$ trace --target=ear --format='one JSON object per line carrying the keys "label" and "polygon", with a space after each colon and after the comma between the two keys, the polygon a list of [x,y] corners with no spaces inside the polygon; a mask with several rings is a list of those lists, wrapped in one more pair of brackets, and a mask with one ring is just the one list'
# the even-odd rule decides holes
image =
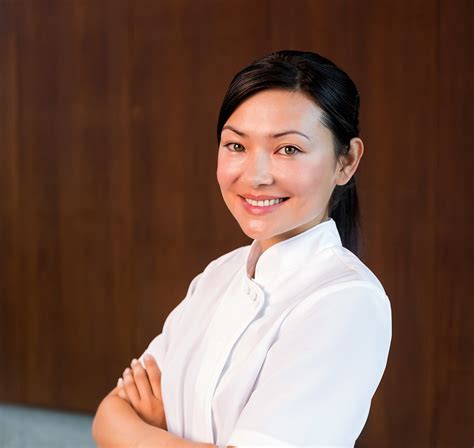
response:
{"label": "ear", "polygon": [[347,183],[356,171],[359,164],[361,158],[364,152],[364,145],[362,140],[358,137],[355,137],[350,140],[349,148],[348,152],[344,156],[340,156],[337,164],[336,181],[336,185],[343,185]]}

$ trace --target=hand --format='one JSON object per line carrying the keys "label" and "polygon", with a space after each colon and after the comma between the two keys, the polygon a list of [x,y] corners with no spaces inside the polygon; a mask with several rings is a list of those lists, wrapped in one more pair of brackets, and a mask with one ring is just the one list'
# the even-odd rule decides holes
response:
{"label": "hand", "polygon": [[146,354],[144,357],[146,370],[137,359],[132,360],[131,368],[126,368],[123,375],[123,379],[119,378],[117,385],[119,388],[119,396],[128,402],[142,419],[148,424],[167,430],[166,418],[165,416],[161,392],[161,372],[154,358],[150,355]]}

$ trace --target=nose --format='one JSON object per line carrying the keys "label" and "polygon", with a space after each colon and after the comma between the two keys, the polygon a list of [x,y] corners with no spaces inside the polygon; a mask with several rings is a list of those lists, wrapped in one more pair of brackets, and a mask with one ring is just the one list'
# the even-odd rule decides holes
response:
{"label": "nose", "polygon": [[254,188],[258,187],[260,185],[268,185],[273,183],[273,177],[270,156],[263,151],[259,152],[257,151],[248,156],[244,167],[242,177],[243,181]]}

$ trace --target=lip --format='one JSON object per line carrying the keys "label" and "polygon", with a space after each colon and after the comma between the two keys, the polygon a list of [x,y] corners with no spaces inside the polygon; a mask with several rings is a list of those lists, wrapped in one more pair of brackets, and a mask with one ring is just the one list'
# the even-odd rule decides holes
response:
{"label": "lip", "polygon": [[280,199],[284,197],[278,196],[262,195],[244,194],[245,195],[240,195],[241,197],[258,201],[276,199]]}
{"label": "lip", "polygon": [[[265,206],[261,207],[252,205],[247,202],[246,201],[244,197],[240,196],[240,201],[241,201],[244,208],[248,213],[255,215],[263,215],[269,213],[271,213],[275,211],[287,202],[288,198],[285,200],[279,203],[273,205]],[[276,199],[279,197],[274,197],[271,199]],[[248,199],[254,199],[252,198],[248,197],[250,198]],[[265,199],[261,199],[259,200],[263,200]]]}

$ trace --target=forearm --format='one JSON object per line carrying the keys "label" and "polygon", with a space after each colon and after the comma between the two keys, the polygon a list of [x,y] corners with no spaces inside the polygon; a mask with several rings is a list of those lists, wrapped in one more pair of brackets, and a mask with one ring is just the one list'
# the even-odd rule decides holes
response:
{"label": "forearm", "polygon": [[159,447],[182,448],[207,447],[215,447],[215,445],[204,443],[199,443],[178,437],[170,433],[163,429],[152,426],[143,421],[126,401],[117,396],[108,396],[100,404],[94,418],[92,430],[93,436],[99,448],[152,448]]}
{"label": "forearm", "polygon": [[200,447],[217,448],[217,446],[212,444],[206,443],[193,442],[193,441],[179,437],[165,430],[158,428],[153,428],[157,430],[157,431],[153,433],[149,433],[147,437],[140,442],[139,448],[154,448],[158,447],[177,448],[195,448]]}
{"label": "forearm", "polygon": [[118,396],[113,395],[105,398],[100,404],[95,415],[92,428],[92,433],[97,445],[101,448],[139,447],[141,442],[148,439],[158,428],[149,425],[140,418],[129,404]]}

